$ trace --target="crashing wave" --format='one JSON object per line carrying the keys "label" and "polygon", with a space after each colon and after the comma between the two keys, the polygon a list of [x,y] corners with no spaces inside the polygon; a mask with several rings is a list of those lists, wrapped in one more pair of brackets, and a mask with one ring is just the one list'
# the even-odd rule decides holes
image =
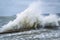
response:
{"label": "crashing wave", "polygon": [[3,33],[14,32],[27,30],[41,28],[41,27],[44,28],[55,28],[60,26],[59,24],[60,18],[59,19],[56,15],[50,14],[48,16],[44,16],[40,10],[39,8],[41,4],[40,2],[35,2],[30,5],[29,6],[27,9],[20,13],[19,12],[16,16],[16,19],[12,21],[9,22],[9,23],[2,26],[0,33]]}

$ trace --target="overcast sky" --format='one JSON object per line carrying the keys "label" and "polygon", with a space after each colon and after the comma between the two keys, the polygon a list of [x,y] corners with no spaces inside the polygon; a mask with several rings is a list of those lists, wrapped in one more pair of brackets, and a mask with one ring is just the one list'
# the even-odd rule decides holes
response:
{"label": "overcast sky", "polygon": [[[38,1],[36,0],[0,0],[0,16],[9,16],[14,15],[20,12],[25,10],[28,6],[30,4],[35,1]],[[42,3],[41,8],[42,12],[49,13],[49,12],[56,13],[60,13],[60,0],[43,0],[41,1]]]}

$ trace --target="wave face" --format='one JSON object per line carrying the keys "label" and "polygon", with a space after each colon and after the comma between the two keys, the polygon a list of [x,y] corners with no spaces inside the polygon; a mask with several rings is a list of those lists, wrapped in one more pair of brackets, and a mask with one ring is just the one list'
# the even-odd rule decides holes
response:
{"label": "wave face", "polygon": [[44,13],[41,12],[40,7],[42,3],[38,2],[32,2],[34,3],[30,4],[28,8],[22,12],[21,13],[17,13],[16,18],[15,20],[8,22],[8,24],[3,25],[1,29],[0,33],[8,32],[19,31],[23,29],[27,29],[36,28],[41,28],[39,27],[46,28],[55,28],[60,26],[59,23],[60,25],[59,21],[60,23],[60,19],[56,14],[50,13],[48,14],[50,15],[45,16]]}

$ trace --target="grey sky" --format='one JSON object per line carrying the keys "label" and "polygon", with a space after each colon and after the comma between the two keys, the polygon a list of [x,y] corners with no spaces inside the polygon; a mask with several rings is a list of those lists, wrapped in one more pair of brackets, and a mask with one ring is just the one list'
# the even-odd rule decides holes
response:
{"label": "grey sky", "polygon": [[[34,1],[37,1],[37,0],[0,0],[0,16],[11,16],[11,15],[14,15],[26,9],[30,3],[34,2]],[[60,13],[60,0],[42,0],[41,2],[44,2],[42,3],[41,10],[42,10],[42,12],[46,12],[49,13],[49,12],[53,12],[53,13],[55,12],[55,13]],[[53,11],[54,11],[54,12]]]}

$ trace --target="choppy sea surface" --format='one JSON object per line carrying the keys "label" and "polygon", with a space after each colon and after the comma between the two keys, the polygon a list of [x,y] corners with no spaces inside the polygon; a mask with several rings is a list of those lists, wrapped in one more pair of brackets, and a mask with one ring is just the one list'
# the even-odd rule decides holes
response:
{"label": "choppy sea surface", "polygon": [[[57,30],[51,29],[46,29],[43,28],[39,29],[33,30],[21,32],[12,33],[4,34],[0,34],[0,40],[60,40],[60,29],[55,29]],[[5,16],[0,16],[0,29],[1,27],[1,26],[7,24],[10,20],[14,20],[16,18],[13,16],[9,16],[3,17]]]}

